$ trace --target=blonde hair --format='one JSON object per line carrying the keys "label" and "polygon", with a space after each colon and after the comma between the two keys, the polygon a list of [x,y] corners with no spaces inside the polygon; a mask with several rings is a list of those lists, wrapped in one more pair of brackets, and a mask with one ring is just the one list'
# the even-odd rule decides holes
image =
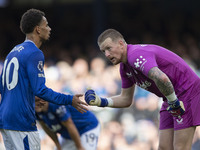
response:
{"label": "blonde hair", "polygon": [[108,29],[106,30],[100,34],[97,41],[98,45],[99,45],[103,42],[108,38],[111,38],[113,42],[114,41],[117,41],[115,40],[121,39],[125,42],[124,38],[121,33],[114,29]]}

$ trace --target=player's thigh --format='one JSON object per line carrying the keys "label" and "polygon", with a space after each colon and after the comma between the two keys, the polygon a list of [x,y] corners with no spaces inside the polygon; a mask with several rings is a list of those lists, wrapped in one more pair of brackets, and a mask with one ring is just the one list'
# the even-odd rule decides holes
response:
{"label": "player's thigh", "polygon": [[10,147],[14,150],[24,150],[28,149],[33,150],[40,150],[40,142],[39,133],[37,131],[31,132],[25,132],[9,130],[4,130],[4,128],[2,134],[4,139],[5,138],[4,142],[6,149],[11,149],[6,147]]}
{"label": "player's thigh", "polygon": [[174,134],[174,130],[172,127],[171,129],[167,129],[161,130],[159,132],[159,148],[157,149],[162,150],[173,150],[173,144]]}
{"label": "player's thigh", "polygon": [[97,148],[98,140],[100,132],[100,123],[97,127],[82,134],[81,137],[81,143],[82,143],[84,148],[87,150],[96,150]]}
{"label": "player's thigh", "polygon": [[3,129],[0,130],[3,138],[4,145],[7,150],[14,150],[13,144],[9,137]]}
{"label": "player's thigh", "polygon": [[187,128],[179,130],[174,131],[174,147],[176,150],[180,150],[184,149],[185,150],[190,150],[192,146],[192,143],[196,127],[190,127],[188,128]]}

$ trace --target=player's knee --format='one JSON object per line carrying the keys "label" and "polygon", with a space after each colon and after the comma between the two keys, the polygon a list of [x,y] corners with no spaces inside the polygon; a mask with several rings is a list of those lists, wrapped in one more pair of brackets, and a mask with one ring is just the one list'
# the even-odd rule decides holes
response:
{"label": "player's knee", "polygon": [[187,145],[184,143],[179,143],[174,145],[174,150],[191,150],[191,145]]}
{"label": "player's knee", "polygon": [[159,143],[158,150],[170,150],[168,149],[173,150],[173,145],[170,145],[166,143]]}

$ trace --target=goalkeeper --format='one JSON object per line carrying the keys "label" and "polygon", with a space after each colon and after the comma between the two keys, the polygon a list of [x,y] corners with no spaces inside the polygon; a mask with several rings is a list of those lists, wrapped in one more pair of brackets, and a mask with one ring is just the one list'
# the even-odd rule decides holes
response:
{"label": "goalkeeper", "polygon": [[115,65],[120,64],[120,71],[122,86],[121,94],[119,95],[107,98],[103,98],[96,95],[94,90],[88,89],[85,95],[85,99],[88,104],[101,107],[107,107],[120,108],[129,107],[132,103],[135,86],[139,86],[163,98],[163,102],[160,114],[159,150],[191,150],[193,138],[196,126],[200,125],[200,79],[184,60],[172,52],[158,45],[146,44],[140,44],[134,45],[126,43],[122,35],[117,31],[113,29],[107,29],[98,38],[98,44],[100,49],[109,60]]}

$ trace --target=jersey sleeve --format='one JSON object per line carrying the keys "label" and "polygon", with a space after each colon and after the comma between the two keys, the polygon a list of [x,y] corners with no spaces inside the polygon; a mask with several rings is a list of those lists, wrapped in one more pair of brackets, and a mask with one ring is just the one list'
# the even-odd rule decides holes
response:
{"label": "jersey sleeve", "polygon": [[122,62],[120,65],[120,73],[122,85],[122,88],[127,88],[131,87],[134,83],[134,81],[130,80],[128,76],[130,74],[131,76],[131,74],[128,70],[127,72],[125,66]]}
{"label": "jersey sleeve", "polygon": [[156,67],[158,66],[156,60],[155,54],[153,52],[140,49],[138,49],[134,51],[134,54],[129,54],[128,59],[129,64],[134,68],[140,71],[146,76],[148,77],[148,72],[149,72],[151,68]]}
{"label": "jersey sleeve", "polygon": [[45,100],[56,104],[63,105],[63,104],[65,105],[72,104],[72,100],[73,96],[71,95],[67,95],[53,91],[53,90],[45,86],[45,76],[43,66],[44,68],[44,56],[42,52],[41,51],[37,51],[33,53],[26,59],[29,59],[25,62],[27,62],[26,66],[27,68],[27,72],[30,83],[30,85],[33,91],[34,95],[35,95]]}

